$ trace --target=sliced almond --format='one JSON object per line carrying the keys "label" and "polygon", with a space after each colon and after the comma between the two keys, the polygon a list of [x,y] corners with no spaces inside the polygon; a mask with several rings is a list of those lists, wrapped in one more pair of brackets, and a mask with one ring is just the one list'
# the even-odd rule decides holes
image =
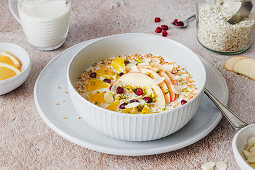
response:
{"label": "sliced almond", "polygon": [[255,157],[250,157],[250,158],[246,160],[250,163],[255,163]]}
{"label": "sliced almond", "polygon": [[237,62],[241,59],[246,58],[248,57],[242,56],[236,56],[234,57],[229,58],[225,61],[224,68],[225,66],[226,70],[233,71],[234,66],[236,63]]}
{"label": "sliced almond", "polygon": [[255,145],[255,137],[252,137],[248,139],[248,145]]}
{"label": "sliced almond", "polygon": [[133,108],[138,106],[140,104],[137,102],[132,102],[134,103],[130,103],[125,106],[125,108]]}
{"label": "sliced almond", "polygon": [[243,58],[245,59],[242,59],[236,62],[236,64],[234,66],[233,71],[237,73],[242,74],[254,80],[255,80],[255,59],[247,58]]}
{"label": "sliced almond", "polygon": [[249,151],[252,153],[255,153],[255,145],[251,146],[253,147],[250,147]]}
{"label": "sliced almond", "polygon": [[244,155],[246,159],[248,159],[252,157],[255,157],[255,153],[252,153],[246,150],[243,150]]}
{"label": "sliced almond", "polygon": [[104,94],[104,98],[107,103],[112,103],[114,99],[113,98],[113,94],[111,92],[107,92]]}
{"label": "sliced almond", "polygon": [[216,168],[219,170],[226,170],[227,166],[227,164],[225,162],[219,161],[220,162],[216,162]]}
{"label": "sliced almond", "polygon": [[204,164],[200,167],[204,170],[212,170],[214,168],[215,164],[215,162],[208,162]]}

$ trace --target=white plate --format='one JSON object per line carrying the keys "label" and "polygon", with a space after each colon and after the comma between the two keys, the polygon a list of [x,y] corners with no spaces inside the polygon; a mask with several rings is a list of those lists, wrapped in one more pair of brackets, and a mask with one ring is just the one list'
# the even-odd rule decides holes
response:
{"label": "white plate", "polygon": [[[78,44],[66,50],[60,54],[47,65],[40,74],[36,82],[34,90],[34,96],[35,104],[40,115],[47,125],[64,138],[74,143],[92,150],[105,153],[111,154],[133,156],[149,155],[168,152],[182,148],[192,144],[203,138],[213,130],[222,118],[220,111],[216,107],[210,100],[209,98],[204,95],[198,110],[197,112],[190,122],[183,128],[177,132],[167,137],[152,141],[142,142],[130,142],[118,140],[105,136],[90,127],[81,119],[76,118],[79,116],[76,112],[72,104],[68,93],[63,92],[67,90],[66,75],[66,70],[69,62],[74,54],[75,54],[83,47],[96,40],[96,39]],[[206,88],[210,90],[222,103],[226,105],[228,101],[228,89],[225,80],[217,70],[210,64],[201,58],[205,66],[207,73],[207,81]],[[56,102],[60,102],[60,105],[56,106]],[[63,119],[66,115],[67,119]],[[59,85],[61,88],[57,89]],[[62,102],[63,99],[66,102]]]}

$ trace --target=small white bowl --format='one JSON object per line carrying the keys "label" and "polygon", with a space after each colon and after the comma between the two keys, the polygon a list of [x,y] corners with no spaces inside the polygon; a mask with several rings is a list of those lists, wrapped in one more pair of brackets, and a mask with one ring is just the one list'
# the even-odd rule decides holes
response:
{"label": "small white bowl", "polygon": [[250,137],[254,137],[255,135],[255,123],[253,124],[252,124],[243,128],[236,133],[233,139],[232,143],[232,147],[235,159],[239,167],[243,170],[255,170],[250,166],[249,166],[243,154],[243,150],[247,147],[247,142]]}
{"label": "small white bowl", "polygon": [[0,51],[5,51],[10,53],[16,57],[17,58],[18,58],[22,65],[21,69],[21,73],[15,76],[5,80],[0,81],[0,95],[6,94],[7,93],[15,89],[25,82],[24,81],[27,79],[27,78],[31,70],[31,59],[27,52],[21,47],[15,44],[9,43],[0,43]]}
{"label": "small white bowl", "polygon": [[[114,35],[97,41],[87,46],[77,53],[70,62],[67,71],[67,77],[68,87],[71,99],[74,106],[77,111],[86,122],[89,125],[105,135],[124,140],[133,141],[145,141],[158,139],[174,133],[188,123],[189,121],[194,115],[199,105],[203,92],[206,80],[206,74],[204,66],[196,54],[186,47],[170,39],[149,34],[135,33],[126,34]],[[87,68],[103,59],[126,54],[135,54],[133,53],[142,54],[150,53],[157,56],[160,55],[167,61],[175,61],[180,65],[187,69],[188,72],[192,74],[196,83],[198,90],[198,95],[184,105],[180,106],[175,109],[153,114],[125,114],[108,110],[95,105],[85,99],[78,93],[74,87],[78,78],[83,71]]]}

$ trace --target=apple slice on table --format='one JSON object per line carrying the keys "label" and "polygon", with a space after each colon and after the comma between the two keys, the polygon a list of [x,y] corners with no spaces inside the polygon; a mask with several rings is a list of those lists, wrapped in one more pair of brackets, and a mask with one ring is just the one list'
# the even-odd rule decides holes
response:
{"label": "apple slice on table", "polygon": [[[171,98],[169,93],[168,92],[169,90],[165,82],[166,81],[162,81],[162,82],[158,84],[161,89],[161,90],[164,95],[166,102],[166,103],[170,103],[171,102]],[[154,79],[156,78],[160,78],[160,76],[155,72],[147,68],[139,67],[138,68],[140,71],[141,72],[147,75],[148,74],[152,75],[150,77]]]}
{"label": "apple slice on table", "polygon": [[248,57],[242,56],[237,56],[229,58],[225,61],[225,62],[224,66],[226,70],[233,71],[235,65],[238,61],[242,59],[246,58]]}
{"label": "apple slice on table", "polygon": [[135,86],[140,87],[144,87],[153,89],[156,95],[156,99],[155,103],[162,107],[166,107],[166,103],[164,95],[161,90],[157,83],[151,78],[145,74],[144,73],[136,72],[131,72],[127,73],[122,76],[113,84],[112,89],[112,90],[117,89],[118,86],[123,85],[129,85],[133,87]]}
{"label": "apple slice on table", "polygon": [[240,74],[244,75],[254,80],[255,80],[255,59],[249,58],[245,58],[240,60],[234,65],[233,71]]}

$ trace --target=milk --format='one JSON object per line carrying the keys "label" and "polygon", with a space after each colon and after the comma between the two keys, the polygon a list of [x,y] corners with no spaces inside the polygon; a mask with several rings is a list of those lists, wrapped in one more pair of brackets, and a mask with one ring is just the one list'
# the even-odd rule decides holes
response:
{"label": "milk", "polygon": [[21,3],[18,9],[20,18],[21,25],[29,43],[36,47],[40,49],[48,50],[55,49],[62,45],[67,35],[69,27],[69,20],[71,6],[70,8],[70,3],[67,3],[67,5],[65,0],[52,0],[47,2],[41,3],[44,0],[24,0],[22,4]]}

